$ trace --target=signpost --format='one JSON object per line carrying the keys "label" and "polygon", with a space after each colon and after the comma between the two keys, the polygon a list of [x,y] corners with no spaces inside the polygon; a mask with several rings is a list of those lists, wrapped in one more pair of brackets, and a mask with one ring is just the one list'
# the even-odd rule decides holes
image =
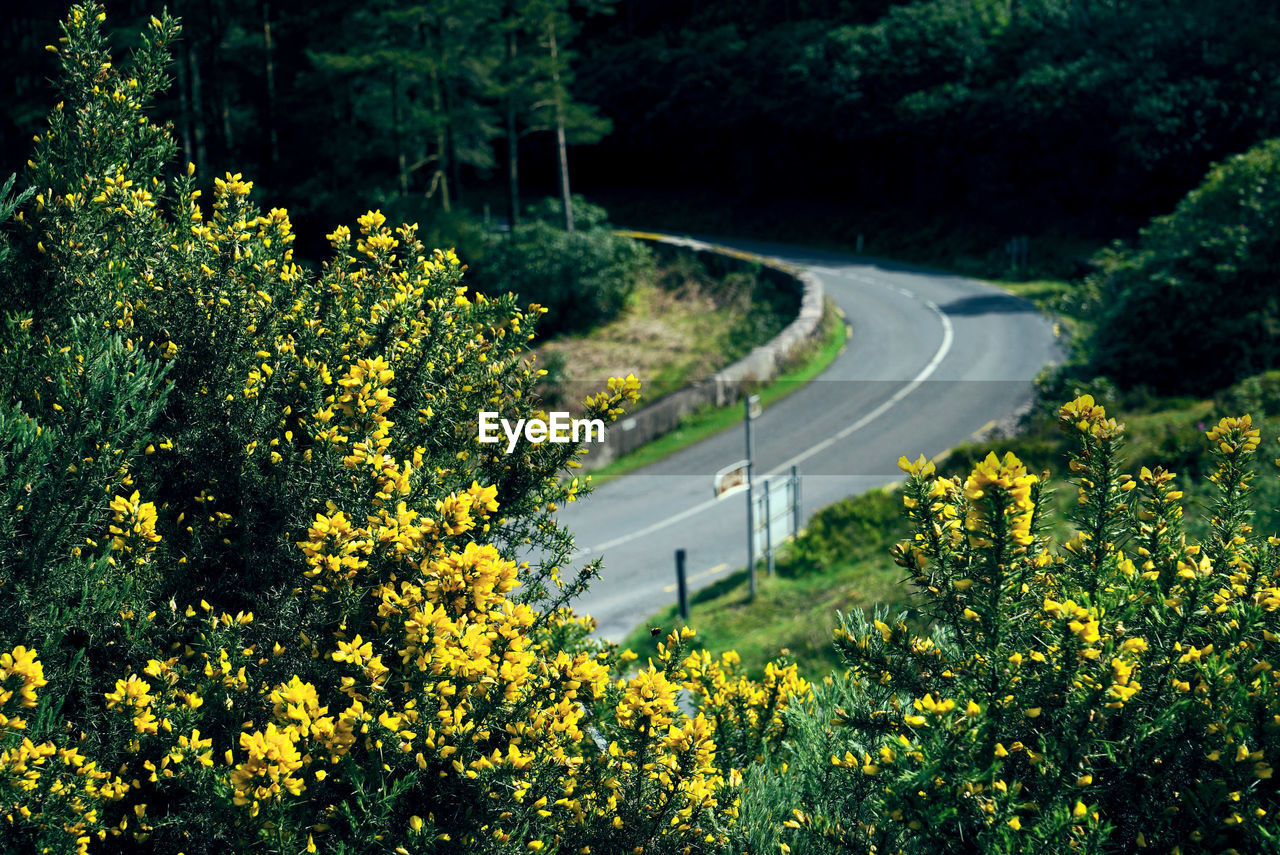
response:
{"label": "signpost", "polygon": [[717,499],[745,491],[747,495],[747,546],[750,601],[755,599],[757,587],[755,563],[758,555],[766,556],[769,575],[775,571],[775,547],[798,534],[800,523],[800,483],[797,467],[792,466],[788,475],[782,478],[766,479],[759,493],[753,490],[753,457],[752,422],[761,415],[762,406],[758,395],[749,395],[744,402],[746,458],[722,468],[714,475],[713,490]]}
{"label": "signpost", "polygon": [[757,586],[755,562],[756,558],[755,549],[754,500],[752,485],[753,446],[751,428],[752,420],[760,415],[762,409],[758,395],[749,395],[745,401],[745,427],[747,503],[747,551],[749,579],[749,601],[754,602]]}

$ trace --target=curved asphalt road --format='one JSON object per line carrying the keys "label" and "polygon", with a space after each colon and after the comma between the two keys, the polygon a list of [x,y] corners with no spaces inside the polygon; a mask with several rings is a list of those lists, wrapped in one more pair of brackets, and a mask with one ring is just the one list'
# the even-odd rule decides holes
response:
{"label": "curved asphalt road", "polygon": [[[754,425],[756,481],[797,464],[802,478],[802,517],[835,501],[899,480],[898,457],[935,456],[1012,412],[1031,397],[1033,376],[1058,355],[1051,323],[1027,303],[972,280],[879,260],[787,246],[708,239],[810,269],[821,279],[827,295],[843,310],[853,332],[846,349],[821,376],[766,409]],[[603,556],[602,575],[576,604],[576,611],[596,617],[601,637],[619,641],[641,621],[675,599],[673,550],[685,548],[691,591],[705,586],[746,565],[745,493],[712,500],[712,476],[720,468],[744,457],[743,430],[733,429],[707,439],[660,462],[613,481],[562,510],[559,518],[574,532],[579,549],[573,565]]]}

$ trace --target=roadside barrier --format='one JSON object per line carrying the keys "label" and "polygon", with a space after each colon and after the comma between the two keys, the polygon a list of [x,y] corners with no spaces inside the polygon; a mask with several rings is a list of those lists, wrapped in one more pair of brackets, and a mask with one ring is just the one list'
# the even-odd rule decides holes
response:
{"label": "roadside barrier", "polygon": [[622,232],[633,238],[653,243],[659,251],[690,251],[712,272],[728,272],[737,267],[759,267],[759,275],[796,292],[800,298],[796,317],[777,335],[742,358],[705,379],[668,395],[626,416],[608,429],[605,442],[592,446],[590,454],[582,459],[584,471],[596,469],[677,428],[683,417],[708,405],[727,406],[741,399],[743,395],[771,381],[790,366],[803,347],[821,333],[824,310],[824,296],[821,282],[812,274],[753,254],[692,239],[652,233]]}

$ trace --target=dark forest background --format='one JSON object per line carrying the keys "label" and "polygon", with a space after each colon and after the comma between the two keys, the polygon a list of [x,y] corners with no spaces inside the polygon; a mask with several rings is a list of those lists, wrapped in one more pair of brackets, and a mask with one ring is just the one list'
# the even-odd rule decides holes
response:
{"label": "dark forest background", "polygon": [[[374,0],[115,0],[105,5],[119,44],[126,46],[142,20],[166,6],[187,24],[161,112],[206,181],[225,171],[242,172],[296,218],[304,255],[320,255],[323,233],[371,206],[437,225],[443,240],[461,215],[508,217],[511,155],[516,154],[520,204],[560,193],[556,129],[564,131],[572,189],[606,205],[616,222],[637,226],[698,229],[849,245],[865,233],[869,251],[926,256],[950,252],[998,256],[1009,236],[1027,235],[1068,261],[1174,207],[1214,162],[1279,132],[1280,10],[1265,0],[928,0],[782,0],[714,3],[660,0]],[[19,172],[51,102],[52,57],[42,47],[57,38],[63,3],[5,3],[0,25],[0,173]]]}

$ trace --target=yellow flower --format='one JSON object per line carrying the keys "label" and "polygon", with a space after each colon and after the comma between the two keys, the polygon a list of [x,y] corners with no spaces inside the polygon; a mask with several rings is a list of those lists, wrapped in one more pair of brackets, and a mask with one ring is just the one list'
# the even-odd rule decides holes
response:
{"label": "yellow flower", "polygon": [[252,191],[253,182],[243,180],[240,173],[233,174],[228,172],[224,179],[215,178],[215,198],[223,200],[227,197],[245,197]]}
{"label": "yellow flower", "polygon": [[1087,644],[1092,644],[1097,642],[1100,638],[1098,621],[1090,617],[1088,620],[1073,620],[1069,622],[1068,627],[1083,641]]}
{"label": "yellow flower", "polygon": [[1011,451],[1001,459],[992,452],[972,470],[964,486],[965,496],[971,504],[964,524],[973,538],[984,540],[978,533],[993,524],[986,517],[993,510],[994,492],[1003,495],[1005,503],[1001,514],[1007,518],[1013,542],[1020,547],[1031,544],[1030,524],[1034,508],[1030,487],[1039,481],[1038,476],[1028,473],[1024,465]]}
{"label": "yellow flower", "polygon": [[1064,424],[1072,427],[1081,432],[1100,438],[1112,437],[1120,433],[1122,427],[1113,419],[1107,419],[1104,407],[1095,404],[1093,396],[1085,394],[1079,397],[1059,409],[1059,420]]}
{"label": "yellow flower", "polygon": [[151,502],[141,503],[138,491],[134,491],[130,497],[115,496],[110,503],[110,508],[113,513],[113,522],[109,527],[109,532],[112,536],[111,543],[113,550],[131,552],[135,543],[143,543],[147,553],[155,549],[154,544],[163,539],[155,530],[157,519],[156,506]]}
{"label": "yellow flower", "polygon": [[14,695],[15,691],[2,688],[3,684],[8,682],[9,678],[16,676],[22,679],[21,685],[17,687],[16,693],[19,699],[19,706],[26,708],[34,708],[37,704],[36,690],[48,684],[43,675],[43,668],[34,651],[22,646],[18,646],[0,656],[0,707],[5,706]]}
{"label": "yellow flower", "polygon": [[386,219],[379,209],[378,211],[370,211],[359,217],[357,221],[363,234],[368,235],[378,230],[385,224]]}
{"label": "yellow flower", "polygon": [[926,478],[932,476],[936,471],[936,465],[926,460],[922,453],[915,461],[910,461],[905,456],[901,456],[898,461],[898,466],[903,472],[912,477],[922,477]]}
{"label": "yellow flower", "polygon": [[297,797],[306,789],[302,779],[294,775],[304,766],[304,760],[295,743],[291,731],[278,729],[274,723],[268,723],[266,730],[240,734],[240,747],[248,753],[247,759],[234,767],[229,779],[233,787],[233,802],[238,806],[251,806],[251,816],[257,816],[260,802],[278,799],[284,791]]}
{"label": "yellow flower", "polygon": [[954,709],[955,705],[954,700],[947,699],[943,700],[935,700],[932,694],[930,694],[916,702],[916,708],[926,711],[936,716],[944,715]]}
{"label": "yellow flower", "polygon": [[1251,416],[1247,414],[1239,418],[1222,418],[1215,427],[1206,432],[1207,438],[1218,446],[1224,454],[1251,453],[1257,449],[1260,439],[1260,431],[1252,425]]}

